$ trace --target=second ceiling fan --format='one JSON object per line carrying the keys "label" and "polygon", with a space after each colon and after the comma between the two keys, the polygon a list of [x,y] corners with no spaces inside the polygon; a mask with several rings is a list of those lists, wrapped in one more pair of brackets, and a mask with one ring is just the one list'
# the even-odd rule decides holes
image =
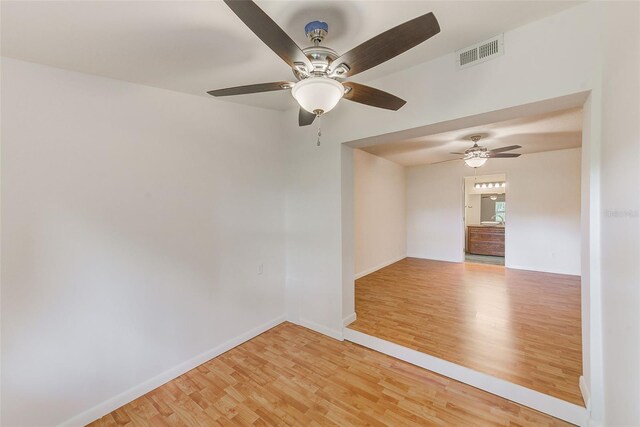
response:
{"label": "second ceiling fan", "polygon": [[225,2],[238,17],[270,48],[290,66],[297,81],[282,81],[234,87],[209,91],[208,94],[216,97],[285,90],[291,90],[294,97],[300,106],[299,115],[299,126],[309,125],[320,115],[326,113],[335,107],[341,98],[375,107],[397,111],[407,102],[403,99],[378,89],[346,80],[346,79],[383,63],[420,44],[440,32],[440,27],[433,13],[428,13],[401,24],[374,37],[341,55],[329,48],[320,45],[328,31],[328,25],[320,21],[309,22],[305,27],[306,34],[313,46],[302,49],[261,9],[252,0],[225,0]]}
{"label": "second ceiling fan", "polygon": [[464,153],[457,152],[453,152],[449,154],[463,155],[464,157],[452,160],[463,160],[469,167],[477,168],[485,164],[488,158],[512,158],[519,157],[520,153],[506,153],[506,151],[516,150],[523,147],[516,145],[507,146],[489,150],[486,147],[478,145],[478,141],[482,138],[482,135],[473,135],[468,138],[474,143],[473,147],[464,151]]}

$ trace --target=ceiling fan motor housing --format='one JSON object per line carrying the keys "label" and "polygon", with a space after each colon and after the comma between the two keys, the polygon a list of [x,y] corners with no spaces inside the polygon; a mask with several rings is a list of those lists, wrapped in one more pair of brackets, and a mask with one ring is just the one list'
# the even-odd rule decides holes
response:
{"label": "ceiling fan motor housing", "polygon": [[487,148],[482,146],[478,146],[478,141],[483,137],[480,135],[473,135],[469,137],[474,143],[473,147],[469,149],[465,150],[465,158],[484,157],[488,157]]}
{"label": "ceiling fan motor housing", "polygon": [[303,49],[303,53],[308,57],[314,68],[306,75],[294,68],[293,72],[298,80],[313,76],[327,76],[327,71],[332,61],[336,59],[338,56],[336,52],[329,48],[324,46],[314,46]]}

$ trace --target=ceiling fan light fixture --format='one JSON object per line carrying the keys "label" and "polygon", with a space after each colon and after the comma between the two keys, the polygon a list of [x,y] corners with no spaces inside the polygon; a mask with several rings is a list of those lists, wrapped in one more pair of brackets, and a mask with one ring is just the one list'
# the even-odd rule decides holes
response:
{"label": "ceiling fan light fixture", "polygon": [[466,165],[473,168],[477,168],[482,166],[486,163],[487,159],[486,157],[482,157],[475,156],[467,158],[463,161],[465,161]]}
{"label": "ceiling fan light fixture", "polygon": [[295,99],[302,108],[310,113],[319,114],[327,113],[334,108],[343,96],[345,92],[344,86],[339,82],[330,78],[324,77],[312,77],[300,81],[295,84],[292,89],[292,94]]}

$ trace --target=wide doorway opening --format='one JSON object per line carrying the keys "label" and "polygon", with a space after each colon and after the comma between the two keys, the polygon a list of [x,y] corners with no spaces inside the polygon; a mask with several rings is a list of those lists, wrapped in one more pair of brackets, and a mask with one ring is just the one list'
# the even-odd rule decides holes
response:
{"label": "wide doorway opening", "polygon": [[[581,239],[582,108],[574,107],[494,122],[354,149],[355,319],[345,330],[346,339],[399,357],[473,385],[497,389],[503,395],[544,411],[562,408],[574,414],[584,414],[585,403],[581,392],[582,358]],[[470,167],[464,156],[471,135],[485,134],[481,148],[496,152],[510,146],[509,156],[489,157],[481,167]]]}

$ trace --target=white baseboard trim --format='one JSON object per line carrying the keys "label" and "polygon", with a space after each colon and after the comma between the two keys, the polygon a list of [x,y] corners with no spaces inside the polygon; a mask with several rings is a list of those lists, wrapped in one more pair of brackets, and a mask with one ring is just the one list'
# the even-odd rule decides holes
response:
{"label": "white baseboard trim", "polygon": [[402,256],[385,262],[356,274],[354,280],[358,279],[374,272],[390,265],[397,262],[402,260],[408,256],[404,255]]}
{"label": "white baseboard trim", "polygon": [[356,321],[357,317],[355,312],[343,318],[343,327],[347,327],[350,324]]}
{"label": "white baseboard trim", "polygon": [[579,381],[579,387],[584,401],[586,406],[587,410],[591,410],[591,398],[589,389],[585,379],[584,376],[580,376]]}
{"label": "white baseboard trim", "polygon": [[322,325],[308,319],[300,318],[297,324],[301,326],[305,327],[314,331],[338,340],[343,341],[344,337],[342,331],[335,330]]}
{"label": "white baseboard trim", "polygon": [[421,255],[411,254],[407,254],[406,258],[411,258],[427,260],[432,261],[448,262],[453,263],[461,263],[465,261],[464,256],[464,255],[457,259],[448,258],[434,257],[429,257]]}
{"label": "white baseboard trim", "polygon": [[536,410],[577,425],[586,426],[589,419],[588,411],[583,407],[559,399],[489,375],[401,346],[345,327],[344,334],[345,339],[434,372],[464,383]]}
{"label": "white baseboard trim", "polygon": [[134,387],[75,416],[60,424],[60,426],[84,426],[96,420],[118,408],[132,401],[154,389],[166,383],[208,361],[255,337],[285,321],[286,317],[283,315],[250,330],[234,338],[174,367]]}
{"label": "white baseboard trim", "polygon": [[558,270],[539,268],[528,266],[512,265],[505,262],[505,267],[509,269],[532,271],[545,273],[558,274],[576,276],[580,276],[581,274],[579,271],[578,273],[574,272],[561,270]]}

